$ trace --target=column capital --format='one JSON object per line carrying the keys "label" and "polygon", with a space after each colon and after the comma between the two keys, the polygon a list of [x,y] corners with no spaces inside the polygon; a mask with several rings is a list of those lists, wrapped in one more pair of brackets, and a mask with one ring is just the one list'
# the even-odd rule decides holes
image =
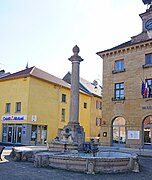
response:
{"label": "column capital", "polygon": [[74,54],[74,55],[71,56],[68,60],[72,62],[80,62],[84,60],[81,58],[82,57],[77,54],[81,51],[80,50],[79,47],[76,45],[75,45],[72,50]]}

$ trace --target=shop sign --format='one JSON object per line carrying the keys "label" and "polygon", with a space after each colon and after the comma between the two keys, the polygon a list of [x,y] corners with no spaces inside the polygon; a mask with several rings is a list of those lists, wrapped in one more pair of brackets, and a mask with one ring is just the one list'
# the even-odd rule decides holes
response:
{"label": "shop sign", "polygon": [[32,115],[32,120],[31,118],[32,122],[36,122],[37,120],[37,116],[36,115]]}
{"label": "shop sign", "polygon": [[150,109],[151,111],[152,107],[152,106],[142,106],[142,109],[147,110],[149,110]]}
{"label": "shop sign", "polygon": [[2,121],[22,121],[27,120],[27,115],[12,115],[8,116],[2,116]]}

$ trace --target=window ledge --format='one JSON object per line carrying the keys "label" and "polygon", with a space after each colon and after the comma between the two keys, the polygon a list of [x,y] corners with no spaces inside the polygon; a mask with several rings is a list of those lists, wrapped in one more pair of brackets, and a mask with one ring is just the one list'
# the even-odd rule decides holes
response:
{"label": "window ledge", "polygon": [[121,98],[112,98],[112,101],[121,101],[125,100],[125,97]]}
{"label": "window ledge", "polygon": [[145,99],[145,102],[150,101],[152,100],[152,97],[143,98]]}
{"label": "window ledge", "polygon": [[114,70],[113,69],[112,74],[121,73],[127,71],[124,69],[120,70]]}
{"label": "window ledge", "polygon": [[145,68],[149,68],[152,67],[152,64],[146,64],[141,67]]}
{"label": "window ledge", "polygon": [[67,104],[67,102],[65,101],[61,101],[61,103],[63,103]]}

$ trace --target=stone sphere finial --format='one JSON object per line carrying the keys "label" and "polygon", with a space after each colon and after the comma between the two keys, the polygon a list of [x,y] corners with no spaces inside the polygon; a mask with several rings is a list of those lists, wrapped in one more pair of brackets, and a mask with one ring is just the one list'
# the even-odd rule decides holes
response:
{"label": "stone sphere finial", "polygon": [[78,55],[78,54],[80,50],[78,46],[76,45],[73,47],[73,51],[74,55]]}
{"label": "stone sphere finial", "polygon": [[74,54],[75,55],[73,55],[68,59],[72,62],[79,62],[79,63],[84,60],[81,58],[82,57],[78,55],[78,54],[80,50],[78,46],[76,45],[75,45],[72,50]]}

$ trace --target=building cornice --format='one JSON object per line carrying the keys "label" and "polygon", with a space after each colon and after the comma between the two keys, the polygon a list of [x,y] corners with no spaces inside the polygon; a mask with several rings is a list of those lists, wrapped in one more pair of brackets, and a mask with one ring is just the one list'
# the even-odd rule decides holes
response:
{"label": "building cornice", "polygon": [[143,50],[143,49],[152,48],[152,39],[150,40],[134,44],[132,44],[129,46],[124,47],[116,49],[112,49],[114,50],[110,49],[105,51],[99,52],[96,54],[98,55],[103,59],[111,57],[114,57],[126,54],[135,52]]}

